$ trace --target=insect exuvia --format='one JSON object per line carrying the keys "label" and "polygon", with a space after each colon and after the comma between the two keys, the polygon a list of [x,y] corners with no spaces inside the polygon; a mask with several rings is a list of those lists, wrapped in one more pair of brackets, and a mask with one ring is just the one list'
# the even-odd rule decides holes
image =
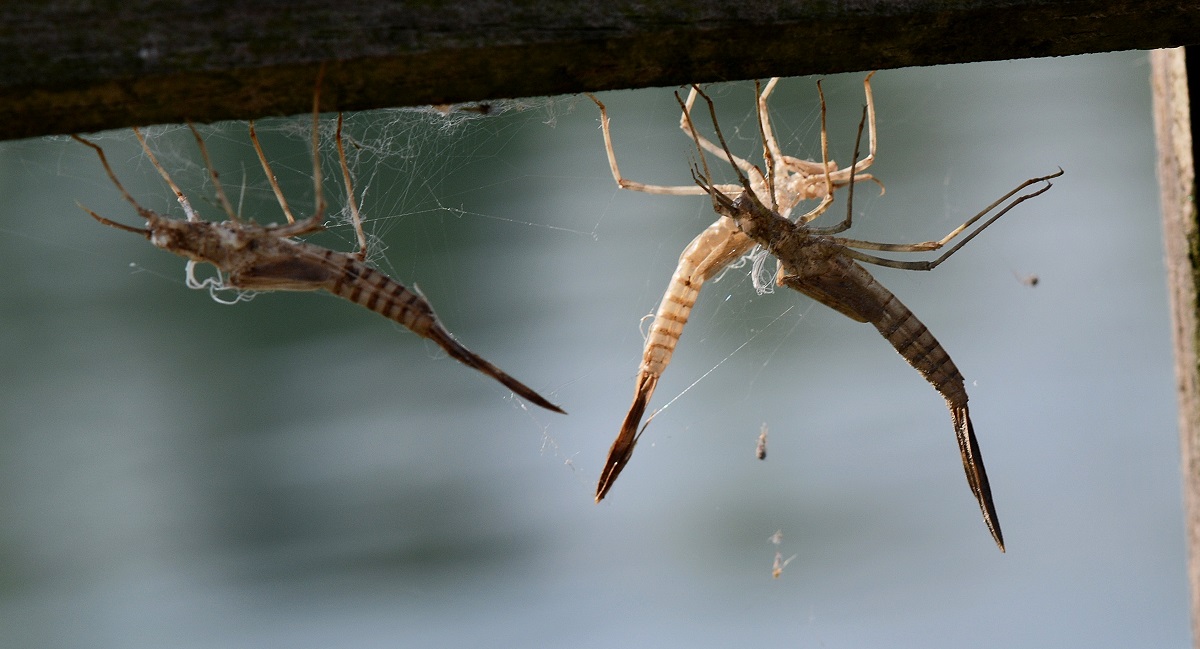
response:
{"label": "insect exuvia", "polygon": [[[693,178],[710,195],[715,210],[734,220],[741,231],[767,249],[780,263],[776,284],[793,288],[859,322],[869,323],[946,399],[969,486],[980,507],[986,525],[1002,552],[1004,543],[981,453],[969,414],[964,378],[941,345],[909,309],[873,278],[859,262],[909,270],[932,270],[1015,206],[1047,191],[1051,186],[1049,180],[1062,175],[1063,171],[1027,180],[971,218],[940,240],[914,244],[883,244],[834,236],[851,227],[853,184],[849,188],[847,217],[839,224],[821,228],[805,225],[828,207],[826,201],[795,224],[762,202],[749,179],[734,161],[721,134],[711,100],[703,92],[720,143],[744,190],[732,199],[723,187],[714,185],[702,155],[703,170],[693,166]],[[929,261],[898,261],[865,253],[860,250],[903,252],[937,251],[1025,188],[1041,182],[1046,186],[1017,197],[937,258]],[[851,164],[851,180],[856,167]]]}
{"label": "insect exuvia", "polygon": [[[293,238],[322,230],[325,209],[318,146],[319,91],[313,100],[313,171],[316,207],[313,216],[297,221],[292,215],[250,122],[250,138],[288,223],[283,225],[262,225],[239,218],[225,195],[200,134],[191,127],[219,201],[229,219],[221,223],[202,220],[177,185],[155,157],[137,128],[134,132],[155,169],[174,192],[185,213],[186,220],[171,219],[140,205],[119,181],[100,146],[77,135],[71,137],[94,150],[111,182],[146,222],[146,228],[128,226],[106,218],[89,209],[82,208],[100,223],[146,237],[157,247],[188,259],[187,276],[189,287],[249,291],[307,291],[324,290],[369,309],[438,344],[449,356],[491,377],[527,401],[554,412],[566,414],[562,409],[456,341],[436,316],[430,303],[422,296],[365,263],[366,244],[342,140],[342,117],[338,116],[337,147],[359,250],[353,254],[334,251]],[[218,269],[218,277],[197,281],[192,272],[196,263],[208,263]]]}

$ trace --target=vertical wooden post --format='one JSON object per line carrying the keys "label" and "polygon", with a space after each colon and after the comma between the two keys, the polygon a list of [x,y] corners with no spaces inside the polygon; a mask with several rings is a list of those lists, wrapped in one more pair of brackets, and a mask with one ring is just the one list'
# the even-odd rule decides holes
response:
{"label": "vertical wooden post", "polygon": [[[1192,134],[1192,113],[1189,100],[1187,56],[1183,47],[1151,52],[1151,68],[1158,165],[1178,390],[1186,536],[1188,549],[1188,571],[1191,594],[1193,646],[1200,648],[1200,360],[1198,356],[1200,329],[1200,230],[1197,223],[1196,192]],[[1193,60],[1191,67],[1200,73],[1200,60]]]}

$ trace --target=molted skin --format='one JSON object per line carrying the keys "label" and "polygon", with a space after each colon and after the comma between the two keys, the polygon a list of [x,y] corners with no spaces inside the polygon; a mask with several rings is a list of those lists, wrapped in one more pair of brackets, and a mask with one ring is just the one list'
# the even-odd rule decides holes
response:
{"label": "molted skin", "polygon": [[[263,226],[238,219],[226,202],[231,219],[220,223],[200,220],[136,131],[146,153],[177,196],[189,220],[173,220],[140,205],[124,188],[109,165],[102,148],[77,135],[71,137],[95,151],[111,181],[147,224],[145,228],[137,228],[112,221],[82,206],[91,216],[104,225],[145,236],[154,246],[197,263],[209,263],[218,269],[222,277],[196,282],[188,269],[189,286],[236,289],[246,291],[306,291],[325,290],[375,312],[438,344],[449,356],[497,380],[519,396],[547,410],[565,414],[561,408],[457,342],[437,318],[427,299],[363,262],[359,256],[337,252],[292,238],[322,230],[323,203],[318,199],[318,214],[307,219],[284,225]],[[196,137],[207,164],[207,153],[197,132]],[[214,184],[219,187],[216,174],[210,169]],[[261,158],[269,176],[266,159]]]}
{"label": "molted skin", "polygon": [[155,246],[199,263],[210,263],[225,275],[225,286],[245,291],[301,291],[324,290],[364,307],[404,326],[420,336],[434,341],[455,359],[492,377],[526,400],[552,411],[565,414],[562,409],[457,342],[438,320],[431,305],[425,298],[350,254],[342,253],[290,238],[324,229],[316,218],[282,226],[265,226],[244,222],[178,221],[146,210],[148,238]]}
{"label": "molted skin", "polygon": [[[716,240],[738,245],[748,239],[767,249],[779,261],[776,282],[806,294],[858,322],[870,323],[943,396],[949,409],[968,483],[992,536],[1002,553],[1005,548],[983,461],[968,410],[964,378],[940,344],[910,310],[871,276],[859,262],[909,270],[930,271],[1014,207],[1051,189],[1050,180],[1061,176],[1064,170],[1025,181],[937,241],[914,243],[880,243],[833,236],[851,228],[854,181],[873,178],[860,172],[857,140],[851,167],[837,172],[848,187],[847,213],[843,222],[822,228],[807,225],[831,205],[835,186],[832,169],[825,162],[825,191],[820,205],[794,221],[787,219],[795,203],[784,203],[775,192],[764,192],[761,180],[771,175],[780,158],[764,105],[769,89],[760,95],[758,122],[767,173],[731,153],[719,128],[713,101],[695,85],[686,103],[676,95],[683,110],[683,128],[692,136],[700,163],[692,166],[692,177],[701,192],[707,194],[723,220],[706,230],[692,245],[718,232],[725,233]],[[676,339],[653,348],[649,336],[635,400],[605,464],[596,498],[602,498],[629,460],[640,433],[636,428],[658,379],[645,371],[664,368],[706,274],[700,257],[689,246],[676,273],[689,281],[680,284],[675,297],[669,290],[655,322],[665,321],[661,335]],[[620,186],[650,193],[686,194],[682,188],[638,184],[621,179],[609,136],[603,104],[596,100],[600,107],[611,169]],[[699,136],[691,125],[690,108],[697,94],[705,99],[720,147]],[[740,186],[714,184],[703,155],[706,151],[726,159],[737,175]],[[905,261],[882,257],[861,251],[927,252],[941,249],[955,239],[959,240],[934,260]],[[868,98],[859,126],[859,139],[865,123],[870,122],[870,154],[861,162],[865,166],[874,161],[876,149],[874,121],[868,76],[864,82]],[[822,160],[828,160],[825,138],[824,103],[822,96]],[[1027,187],[1040,182],[1046,186],[1008,201]],[[990,218],[968,233],[968,229],[990,214]],[[720,245],[709,247],[714,259]],[[724,218],[736,225],[736,232],[727,226]]]}

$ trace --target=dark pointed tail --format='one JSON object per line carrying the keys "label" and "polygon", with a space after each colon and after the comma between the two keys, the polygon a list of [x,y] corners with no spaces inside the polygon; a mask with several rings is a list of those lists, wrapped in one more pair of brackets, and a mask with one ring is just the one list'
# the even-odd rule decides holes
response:
{"label": "dark pointed tail", "polygon": [[466,365],[475,369],[495,379],[522,398],[545,409],[562,414],[567,414],[562,408],[550,402],[535,391],[506,373],[485,359],[472,352],[452,337],[449,332],[439,325],[435,325],[429,331],[427,337],[435,342],[452,357]]}
{"label": "dark pointed tail", "polygon": [[1001,551],[1005,551],[1004,542],[981,453],[973,428],[966,405],[958,406],[951,405],[950,410],[968,483],[979,504],[986,525]]}
{"label": "dark pointed tail", "polygon": [[640,372],[632,405],[611,448],[599,481],[595,498],[596,502],[602,500],[610,489],[618,476],[630,459],[639,435],[639,427],[647,405],[657,385],[658,377]]}

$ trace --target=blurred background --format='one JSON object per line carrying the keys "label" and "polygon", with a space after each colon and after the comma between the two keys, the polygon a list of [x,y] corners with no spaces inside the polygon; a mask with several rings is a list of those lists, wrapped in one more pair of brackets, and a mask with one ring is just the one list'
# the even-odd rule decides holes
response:
{"label": "blurred background", "polygon": [[[608,171],[595,105],[581,96],[495,103],[488,114],[391,111],[346,116],[354,168],[376,264],[403,283],[418,285],[459,340],[571,412],[565,417],[534,409],[399,326],[328,294],[265,294],[230,308],[183,286],[183,262],[135,236],[98,225],[75,205],[140,226],[88,149],[65,138],[0,143],[0,646],[22,647],[721,647],[734,645],[851,647],[1186,646],[1189,641],[1177,426],[1146,55],[1138,52],[879,72],[874,79],[880,150],[872,171],[887,187],[858,186],[853,237],[896,242],[935,240],[1025,179],[1065,169],[1052,191],[1017,208],[932,273],[871,270],[931,328],[967,378],[975,422],[1009,551],[995,549],[965,482],[944,402],[874,331],[788,290],[757,296],[743,267],[706,286],[650,408],[662,408],[606,501],[592,504],[595,480],[630,401],[643,343],[639,320],[655,309],[684,245],[715,218],[706,198],[653,196],[618,190]],[[672,88],[605,93],[623,174],[640,182],[688,184],[694,149],[680,131]],[[282,221],[241,123],[202,128],[232,200],[261,222]],[[262,121],[263,143],[296,212],[312,213],[309,118]],[[815,79],[787,79],[772,98],[773,121],[785,152],[820,159]],[[151,146],[207,218],[223,219],[186,128],[150,128]],[[144,205],[179,217],[180,210],[129,132],[97,135],[126,186]],[[848,162],[863,101],[861,73],[825,78],[833,159]],[[751,83],[710,86],[732,149],[749,157],[758,151]],[[334,223],[345,214],[329,115],[322,117],[322,156]],[[352,251],[351,229],[335,224],[317,243]],[[769,430],[768,459],[754,458],[762,426]],[[774,553],[795,558],[772,580]]]}

